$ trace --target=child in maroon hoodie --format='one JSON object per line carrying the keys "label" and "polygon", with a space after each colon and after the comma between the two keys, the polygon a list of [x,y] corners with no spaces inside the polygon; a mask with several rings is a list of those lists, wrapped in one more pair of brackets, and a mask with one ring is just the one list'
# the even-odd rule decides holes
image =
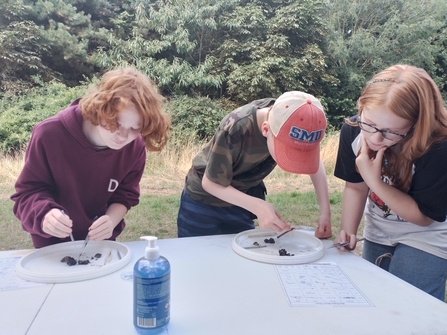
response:
{"label": "child in maroon hoodie", "polygon": [[10,197],[15,202],[13,211],[21,222],[23,229],[31,234],[33,244],[37,248],[69,240],[70,233],[78,240],[84,240],[87,234],[91,240],[115,239],[123,230],[125,226],[124,217],[128,210],[139,203],[139,183],[145,167],[146,151],[160,151],[166,143],[171,122],[163,109],[163,98],[147,77],[132,68],[108,71],[99,83],[91,87],[88,93],[54,116],[39,123],[34,127],[26,152],[24,167],[15,185],[16,193]]}

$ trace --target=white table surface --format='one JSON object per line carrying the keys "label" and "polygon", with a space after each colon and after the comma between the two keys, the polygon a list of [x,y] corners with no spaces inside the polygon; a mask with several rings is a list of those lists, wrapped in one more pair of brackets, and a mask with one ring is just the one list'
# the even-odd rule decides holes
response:
{"label": "white table surface", "polygon": [[[447,334],[447,305],[351,253],[330,249],[318,262],[335,262],[346,275],[374,306],[366,307],[321,306],[303,307],[290,307],[274,265],[256,262],[241,257],[232,250],[231,245],[234,234],[206,237],[158,240],[160,251],[171,263],[171,323],[160,333],[172,335],[196,335],[279,334],[334,335],[338,334],[409,335]],[[133,293],[132,280],[124,280],[121,275],[131,273],[135,262],[143,255],[146,241],[124,243],[131,249],[133,258],[127,266],[116,272],[99,278],[72,283],[56,284],[0,292],[0,335],[63,335],[98,334],[117,335],[136,334],[132,323]],[[326,247],[333,242],[324,241]]]}

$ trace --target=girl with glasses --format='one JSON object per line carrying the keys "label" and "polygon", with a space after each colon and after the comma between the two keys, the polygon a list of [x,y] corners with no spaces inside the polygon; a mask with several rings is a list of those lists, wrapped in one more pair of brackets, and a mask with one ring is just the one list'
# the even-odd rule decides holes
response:
{"label": "girl with glasses", "polygon": [[355,248],[357,230],[364,214],[364,238],[363,257],[404,280],[443,301],[445,296],[447,268],[447,112],[439,89],[427,72],[419,68],[406,65],[395,65],[375,75],[365,87],[358,101],[358,115],[349,118],[341,129],[335,176],[346,181],[342,206],[341,231],[334,242],[350,242],[349,246],[339,248],[343,250]]}

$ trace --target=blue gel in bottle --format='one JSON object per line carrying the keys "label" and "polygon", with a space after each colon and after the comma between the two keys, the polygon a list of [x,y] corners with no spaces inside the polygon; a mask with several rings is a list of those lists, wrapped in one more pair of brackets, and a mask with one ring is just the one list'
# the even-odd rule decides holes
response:
{"label": "blue gel in bottle", "polygon": [[135,328],[138,333],[144,335],[160,333],[169,322],[170,318],[170,264],[168,260],[159,254],[159,249],[156,243],[158,237],[150,236],[144,236],[140,238],[148,241],[148,245],[145,250],[145,255],[135,263],[133,273],[133,323]]}

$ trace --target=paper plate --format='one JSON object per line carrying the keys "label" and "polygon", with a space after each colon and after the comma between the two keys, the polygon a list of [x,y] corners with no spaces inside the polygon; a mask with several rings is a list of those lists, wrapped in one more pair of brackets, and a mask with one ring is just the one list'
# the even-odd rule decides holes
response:
{"label": "paper plate", "polygon": [[[242,232],[237,234],[233,240],[232,247],[235,252],[241,256],[253,260],[266,263],[286,265],[289,264],[301,264],[315,261],[324,256],[324,249],[322,241],[315,237],[307,233],[298,230],[294,230],[277,239],[278,233],[270,230],[260,229],[255,229]],[[291,256],[279,256],[279,249],[285,249]],[[253,247],[255,243],[267,247],[250,249],[246,249],[246,247]],[[265,243],[263,240],[273,238],[275,244]]]}
{"label": "paper plate", "polygon": [[[90,263],[85,265],[79,265],[69,266],[60,260],[66,256],[70,256],[77,260],[84,241],[67,242],[53,245],[39,249],[25,256],[17,263],[16,270],[17,276],[23,279],[35,282],[48,283],[57,283],[72,282],[91,279],[106,275],[115,272],[128,264],[132,257],[130,251],[126,245],[113,241],[103,240],[105,241],[90,241],[86,247],[81,260],[89,259]],[[106,262],[107,256],[111,253],[110,260]],[[95,257],[98,253],[101,257]]]}

